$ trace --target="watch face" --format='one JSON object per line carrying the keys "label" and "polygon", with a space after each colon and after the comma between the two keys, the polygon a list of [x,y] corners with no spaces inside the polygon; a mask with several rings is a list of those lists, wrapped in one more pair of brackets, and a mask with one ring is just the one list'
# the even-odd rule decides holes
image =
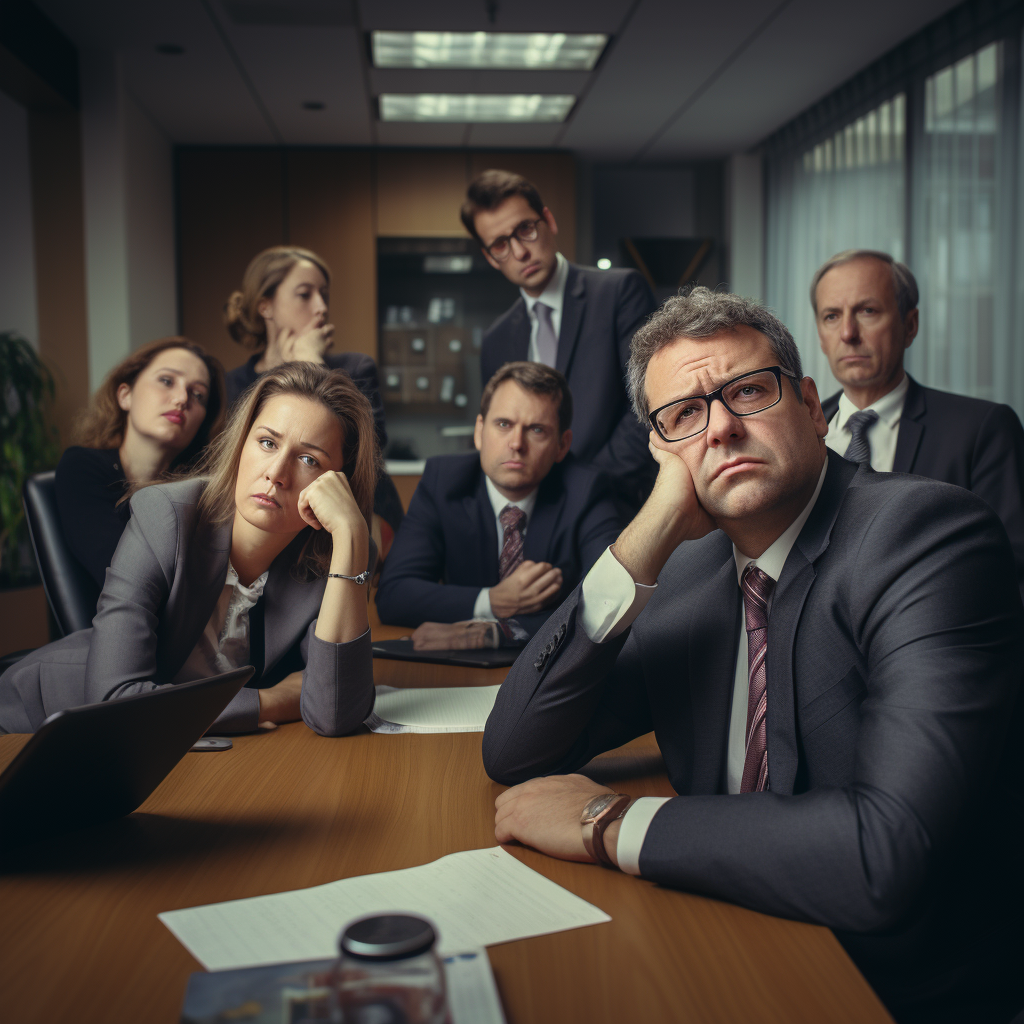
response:
{"label": "watch face", "polygon": [[602,794],[592,799],[585,807],[581,816],[581,822],[593,821],[605,810],[609,807],[612,802],[617,799],[617,794]]}

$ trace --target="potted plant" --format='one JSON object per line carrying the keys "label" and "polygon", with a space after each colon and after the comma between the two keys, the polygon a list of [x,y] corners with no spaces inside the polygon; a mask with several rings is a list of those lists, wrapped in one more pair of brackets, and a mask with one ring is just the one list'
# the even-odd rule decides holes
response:
{"label": "potted plant", "polygon": [[30,550],[21,490],[27,477],[55,466],[59,453],[56,429],[48,423],[46,415],[54,397],[54,379],[29,343],[13,331],[0,332],[0,587],[20,587],[37,581],[36,566]]}

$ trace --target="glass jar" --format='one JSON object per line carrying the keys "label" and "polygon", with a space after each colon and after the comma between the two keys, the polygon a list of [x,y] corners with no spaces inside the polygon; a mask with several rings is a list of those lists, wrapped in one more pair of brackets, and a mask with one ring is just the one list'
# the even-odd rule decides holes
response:
{"label": "glass jar", "polygon": [[415,915],[388,914],[369,916],[354,920],[343,929],[339,939],[339,958],[332,974],[335,1024],[449,1024],[444,968],[435,951],[436,933],[429,920]]}

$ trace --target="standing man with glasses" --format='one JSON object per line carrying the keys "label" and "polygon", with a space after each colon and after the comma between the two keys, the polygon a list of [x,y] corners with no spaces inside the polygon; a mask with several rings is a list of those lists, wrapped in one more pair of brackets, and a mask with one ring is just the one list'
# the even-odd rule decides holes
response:
{"label": "standing man with glasses", "polygon": [[[501,687],[482,742],[485,767],[493,780],[513,786],[496,800],[496,839],[520,842],[562,859],[598,862],[653,881],[776,915],[830,926],[899,1022],[1008,1021],[1023,1004],[1021,910],[1020,647],[1024,618],[1005,532],[990,507],[965,489],[915,476],[874,473],[826,450],[827,423],[789,332],[769,310],[739,297],[698,288],[665,303],[633,339],[629,381],[637,416],[647,423],[660,475],[644,508],[536,635]],[[654,729],[676,797],[629,800],[577,773],[590,759]]]}
{"label": "standing man with glasses", "polygon": [[606,473],[616,484],[622,501],[635,512],[651,489],[657,468],[648,454],[645,436],[630,412],[624,377],[632,334],[656,307],[650,290],[640,274],[631,270],[600,270],[573,265],[558,251],[556,219],[529,180],[507,171],[488,169],[471,182],[460,216],[467,231],[481,244],[486,261],[520,289],[520,297],[484,335],[480,371],[485,384],[505,362],[528,360],[554,367],[565,376],[576,400],[572,451],[578,460]]}
{"label": "standing man with glasses", "polygon": [[813,276],[810,292],[821,347],[842,390],[821,402],[829,428],[825,444],[854,462],[868,462],[875,471],[913,473],[965,487],[986,501],[1006,526],[1014,553],[1019,587],[1024,597],[1024,427],[1010,406],[923,387],[904,371],[904,353],[918,334],[918,286],[910,269],[882,251],[848,250],[830,258]]}

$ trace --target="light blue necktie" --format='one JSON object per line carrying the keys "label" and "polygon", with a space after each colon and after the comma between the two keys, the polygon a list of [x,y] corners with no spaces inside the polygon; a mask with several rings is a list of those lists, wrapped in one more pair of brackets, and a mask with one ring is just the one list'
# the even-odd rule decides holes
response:
{"label": "light blue necktie", "polygon": [[541,302],[537,302],[534,306],[538,324],[536,340],[537,354],[537,361],[553,368],[556,366],[557,350],[557,339],[551,318],[552,308]]}

